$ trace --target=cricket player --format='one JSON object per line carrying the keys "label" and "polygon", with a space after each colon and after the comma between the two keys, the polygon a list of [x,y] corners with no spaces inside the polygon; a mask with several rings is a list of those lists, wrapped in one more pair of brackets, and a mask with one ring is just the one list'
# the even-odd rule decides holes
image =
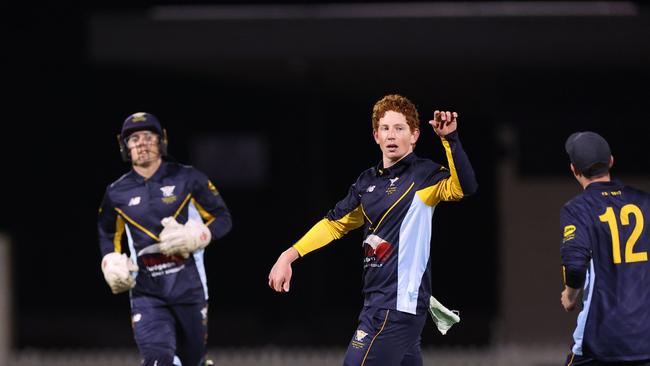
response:
{"label": "cricket player", "polygon": [[269,286],[277,292],[289,292],[292,273],[291,262],[343,236],[351,230],[364,227],[363,244],[364,306],[360,313],[358,326],[348,346],[344,361],[345,366],[421,366],[420,336],[425,323],[431,295],[430,253],[433,211],[441,201],[456,201],[474,193],[477,187],[474,171],[461,145],[457,129],[457,112],[435,111],[433,120],[429,122],[441,140],[446,152],[448,167],[416,156],[413,150],[420,135],[418,111],[411,101],[401,95],[386,95],[373,106],[372,125],[374,138],[382,153],[382,159],[377,165],[362,172],[345,197],[317,223],[296,243],[279,256],[269,275]]}
{"label": "cricket player", "polygon": [[114,294],[129,291],[134,338],[139,349],[144,366],[166,366],[180,363],[184,366],[205,365],[208,311],[208,293],[204,260],[204,249],[214,240],[222,237],[231,230],[231,219],[229,211],[217,188],[205,175],[194,168],[162,159],[167,155],[167,135],[153,114],[140,112],[131,115],[124,121],[118,140],[123,159],[131,163],[132,169],[107,187],[99,212],[98,222],[99,242],[102,258],[101,267],[105,280]]}
{"label": "cricket player", "polygon": [[650,263],[647,258],[650,247],[650,232],[644,222],[650,218],[650,195],[611,179],[610,170],[614,162],[609,145],[603,137],[593,132],[575,132],[567,139],[565,147],[570,159],[570,170],[583,189],[581,193],[565,204],[561,210],[562,245],[561,252],[565,287],[561,295],[561,302],[566,311],[572,311],[582,303],[573,337],[574,343],[565,365],[650,365]]}

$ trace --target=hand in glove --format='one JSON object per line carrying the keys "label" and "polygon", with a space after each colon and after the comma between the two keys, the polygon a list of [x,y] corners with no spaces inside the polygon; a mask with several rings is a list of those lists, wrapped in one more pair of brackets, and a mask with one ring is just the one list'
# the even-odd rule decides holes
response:
{"label": "hand in glove", "polygon": [[137,272],[139,267],[123,253],[112,252],[104,256],[102,260],[101,267],[105,280],[115,295],[129,290],[135,286],[135,279],[131,276],[131,272]]}
{"label": "hand in glove", "polygon": [[177,222],[174,217],[166,217],[161,222],[164,228],[160,234],[160,249],[162,253],[168,256],[179,255],[186,259],[192,253],[199,249],[205,248],[211,242],[211,233],[207,226],[201,222],[190,219],[183,225]]}

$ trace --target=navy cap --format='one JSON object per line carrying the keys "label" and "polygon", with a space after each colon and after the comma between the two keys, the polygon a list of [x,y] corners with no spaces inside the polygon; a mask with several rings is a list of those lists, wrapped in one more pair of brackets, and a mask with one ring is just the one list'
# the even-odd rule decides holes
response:
{"label": "navy cap", "polygon": [[[569,136],[565,144],[565,149],[572,163],[578,171],[588,176],[593,176],[608,172],[611,154],[610,148],[606,140],[597,133],[588,131],[576,132]],[[597,168],[593,165],[601,163]]]}
{"label": "navy cap", "polygon": [[122,126],[121,132],[120,134],[123,139],[127,138],[131,133],[142,130],[148,130],[156,133],[161,136],[163,135],[161,124],[155,116],[149,113],[143,112],[137,112],[127,117]]}

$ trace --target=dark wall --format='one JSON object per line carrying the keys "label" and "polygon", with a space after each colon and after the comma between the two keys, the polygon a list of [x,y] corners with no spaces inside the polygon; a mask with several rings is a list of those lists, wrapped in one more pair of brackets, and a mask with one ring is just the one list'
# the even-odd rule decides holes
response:
{"label": "dark wall", "polygon": [[[424,333],[424,344],[488,344],[499,312],[496,162],[507,151],[501,146],[500,124],[513,125],[519,137],[520,172],[532,178],[565,173],[564,138],[575,129],[594,129],[609,137],[615,153],[625,157],[616,166],[637,175],[648,171],[644,148],[649,129],[645,111],[649,78],[648,17],[643,7],[635,18],[475,18],[288,21],[164,22],[150,20],[142,9],[85,8],[25,10],[31,22],[16,24],[10,81],[9,114],[2,145],[4,202],[0,228],[12,237],[16,347],[92,347],[133,345],[130,334],[127,295],[112,296],[103,281],[95,229],[96,212],[105,187],[129,168],[119,158],[115,137],[124,118],[135,111],[156,113],[170,133],[170,152],[181,162],[196,164],[192,146],[201,138],[234,139],[249,137],[262,141],[266,178],[249,185],[223,184],[213,177],[233,213],[234,231],[206,251],[211,301],[210,342],[217,346],[289,345],[345,345],[353,330],[361,302],[361,234],[357,232],[295,263],[291,294],[277,295],[266,286],[268,273],[278,254],[296,240],[341,198],[362,170],[379,162],[381,155],[371,136],[370,115],[373,103],[385,94],[398,92],[412,99],[420,109],[423,131],[415,153],[444,163],[442,146],[426,124],[434,109],[458,110],[461,139],[476,169],[480,187],[477,195],[457,204],[440,204],[435,213],[432,263],[435,295],[462,313],[463,322],[443,339],[432,332]],[[230,155],[224,152],[211,158],[226,168]]]}

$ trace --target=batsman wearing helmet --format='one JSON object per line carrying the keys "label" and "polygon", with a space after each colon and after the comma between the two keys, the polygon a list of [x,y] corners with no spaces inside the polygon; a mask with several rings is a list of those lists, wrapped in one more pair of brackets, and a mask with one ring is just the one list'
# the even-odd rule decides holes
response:
{"label": "batsman wearing helmet", "polygon": [[101,268],[105,279],[113,294],[129,292],[134,336],[144,366],[166,366],[180,363],[184,366],[205,365],[208,309],[208,293],[203,251],[213,240],[221,238],[231,230],[231,219],[229,211],[219,192],[207,176],[194,168],[164,159],[167,154],[167,134],[153,114],[140,112],[130,115],[123,123],[118,141],[122,158],[131,164],[132,169],[107,187],[99,212],[98,223],[99,243],[102,257]]}
{"label": "batsman wearing helmet", "polygon": [[269,286],[277,292],[289,292],[293,261],[323,246],[357,228],[364,227],[363,251],[364,306],[359,317],[358,327],[349,344],[344,362],[344,366],[421,366],[420,337],[431,302],[431,273],[430,252],[433,212],[440,201],[457,201],[475,192],[477,185],[473,169],[459,139],[456,112],[435,111],[430,123],[445,148],[449,168],[429,160],[417,157],[413,150],[420,134],[418,113],[412,102],[400,95],[387,95],[374,104],[372,116],[373,136],[382,153],[382,159],[377,165],[362,172],[355,183],[351,185],[346,197],[340,201],[296,243],[279,256],[269,275]]}

